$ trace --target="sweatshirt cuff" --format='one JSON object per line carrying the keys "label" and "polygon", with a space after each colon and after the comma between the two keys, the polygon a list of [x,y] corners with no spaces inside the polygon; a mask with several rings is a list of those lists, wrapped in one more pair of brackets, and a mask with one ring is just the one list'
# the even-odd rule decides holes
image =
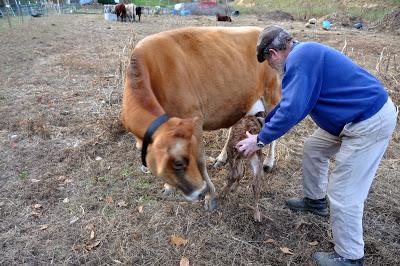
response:
{"label": "sweatshirt cuff", "polygon": [[258,139],[263,143],[266,145],[271,143],[272,141],[268,136],[264,131],[260,131],[260,133],[258,135]]}

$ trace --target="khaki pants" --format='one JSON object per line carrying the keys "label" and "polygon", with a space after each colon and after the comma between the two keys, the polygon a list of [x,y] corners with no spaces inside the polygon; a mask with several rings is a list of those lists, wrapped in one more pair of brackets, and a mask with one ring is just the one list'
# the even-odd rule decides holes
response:
{"label": "khaki pants", "polygon": [[[396,109],[389,97],[385,105],[371,118],[357,123],[350,123],[345,126],[339,137],[332,135],[321,129],[316,130],[306,141],[304,147],[303,170],[303,178],[304,196],[313,199],[320,199],[328,195],[330,206],[330,217],[336,252],[343,257],[350,259],[358,259],[364,257],[364,247],[362,221],[364,204],[377,169],[387,147],[392,134],[396,125]],[[328,181],[329,160],[336,154],[336,164]]]}

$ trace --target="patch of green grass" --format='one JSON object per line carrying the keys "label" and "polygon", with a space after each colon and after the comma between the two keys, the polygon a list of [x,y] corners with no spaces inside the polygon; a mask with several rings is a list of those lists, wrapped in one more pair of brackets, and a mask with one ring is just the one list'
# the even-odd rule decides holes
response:
{"label": "patch of green grass", "polygon": [[140,179],[135,179],[131,184],[132,188],[136,190],[140,190],[149,189],[152,183],[148,180],[147,179],[139,178]]}
{"label": "patch of green grass", "polygon": [[132,175],[132,171],[130,167],[124,167],[121,171],[121,173],[120,173],[123,178],[126,178]]}
{"label": "patch of green grass", "polygon": [[263,13],[278,10],[284,11],[289,13],[296,19],[300,19],[314,17],[320,17],[335,12],[341,11],[351,15],[360,16],[365,20],[369,21],[373,21],[383,17],[384,14],[390,11],[393,7],[398,6],[399,0],[387,0],[379,2],[371,0],[370,5],[376,4],[376,6],[369,8],[366,7],[356,1],[345,4],[339,1],[321,0],[248,0],[244,3],[253,3],[253,7],[245,7],[239,6],[234,8],[240,10],[243,14],[250,13],[254,13],[262,15]]}
{"label": "patch of green grass", "polygon": [[110,177],[106,176],[93,176],[92,178],[92,182],[95,183],[105,183],[109,181],[110,179]]}
{"label": "patch of green grass", "polygon": [[[164,0],[136,0],[131,2],[138,6],[164,6],[168,5],[168,1]],[[170,4],[174,4],[174,2],[170,1]],[[184,2],[183,0],[182,2]],[[177,1],[176,3],[178,3]]]}
{"label": "patch of green grass", "polygon": [[18,179],[22,180],[23,181],[27,180],[28,176],[29,178],[29,174],[28,170],[24,169],[26,170],[22,170],[18,175]]}
{"label": "patch of green grass", "polygon": [[155,205],[157,201],[156,198],[153,197],[148,195],[143,195],[142,197],[141,195],[137,201],[139,204],[149,206],[153,206]]}
{"label": "patch of green grass", "polygon": [[106,205],[103,210],[102,212],[106,218],[111,219],[111,218],[115,218],[116,212],[117,212],[117,208],[113,207],[115,206],[110,206]]}

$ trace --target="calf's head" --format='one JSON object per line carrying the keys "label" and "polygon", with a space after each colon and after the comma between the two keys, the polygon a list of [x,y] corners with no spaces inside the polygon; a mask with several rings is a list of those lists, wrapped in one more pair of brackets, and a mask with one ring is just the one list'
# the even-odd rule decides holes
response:
{"label": "calf's head", "polygon": [[153,142],[149,145],[146,158],[146,162],[151,172],[155,175],[163,178],[166,183],[182,191],[186,199],[192,201],[197,200],[203,196],[207,190],[207,186],[199,170],[198,161],[198,141],[194,134],[194,129],[195,119],[190,119],[171,118],[157,129],[153,136]]}

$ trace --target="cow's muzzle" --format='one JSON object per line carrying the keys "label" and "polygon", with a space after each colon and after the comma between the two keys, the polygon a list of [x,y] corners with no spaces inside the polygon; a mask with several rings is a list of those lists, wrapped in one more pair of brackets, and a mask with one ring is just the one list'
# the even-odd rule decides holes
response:
{"label": "cow's muzzle", "polygon": [[204,198],[204,197],[208,191],[209,190],[207,185],[206,182],[203,181],[203,184],[200,189],[196,190],[189,194],[188,195],[184,194],[185,199],[189,201],[197,201]]}

